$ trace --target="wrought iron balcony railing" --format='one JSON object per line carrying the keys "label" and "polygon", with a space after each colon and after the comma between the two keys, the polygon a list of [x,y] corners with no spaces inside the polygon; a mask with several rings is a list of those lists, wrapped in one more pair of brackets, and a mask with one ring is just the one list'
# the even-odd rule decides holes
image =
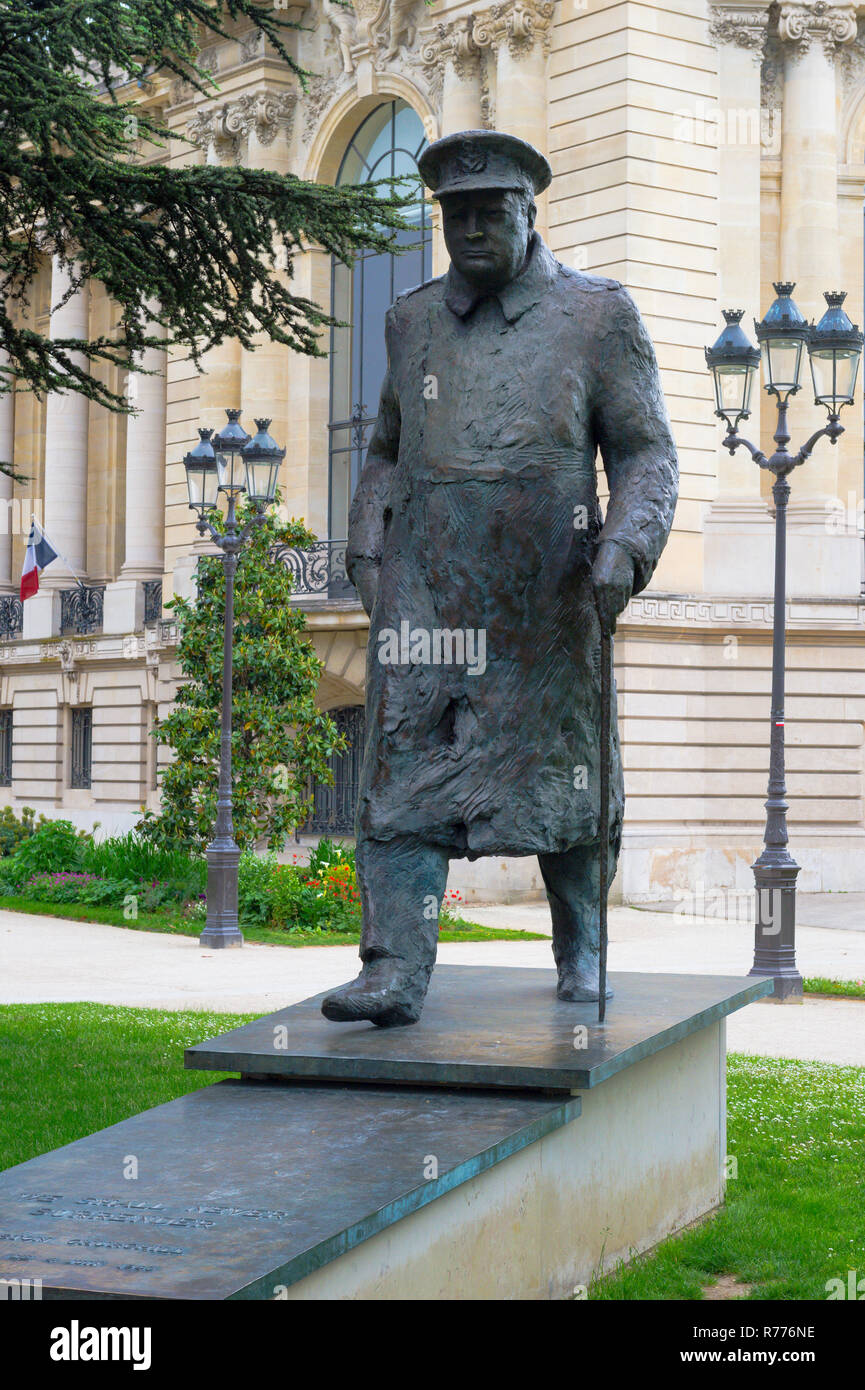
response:
{"label": "wrought iron balcony railing", "polygon": [[23,602],[16,594],[0,594],[0,640],[10,640],[21,635],[23,631]]}
{"label": "wrought iron balcony railing", "polygon": [[335,602],[358,602],[358,593],[346,574],[346,539],[317,541],[307,549],[280,546],[273,548],[272,559],[286,564],[294,578],[294,596],[301,599],[313,598]]}
{"label": "wrought iron balcony railing", "polygon": [[105,586],[77,586],[74,588],[61,590],[61,635],[86,635],[98,632],[102,629]]}

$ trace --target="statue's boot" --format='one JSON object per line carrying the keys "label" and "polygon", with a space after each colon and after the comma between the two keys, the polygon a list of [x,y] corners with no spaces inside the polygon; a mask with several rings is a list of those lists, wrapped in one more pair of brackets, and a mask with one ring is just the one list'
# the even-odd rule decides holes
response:
{"label": "statue's boot", "polygon": [[[540,855],[539,862],[551,911],[553,934],[553,952],[558,972],[557,997],[565,1002],[595,1002],[599,1000],[599,949],[600,931],[598,850],[596,845],[574,847],[561,853]],[[615,872],[617,844],[610,843],[610,880]],[[613,993],[608,984],[606,998],[611,998]]]}
{"label": "statue's boot", "polygon": [[391,958],[384,958],[367,962],[356,979],[342,986],[326,997],[321,1006],[321,1011],[328,1020],[336,1022],[353,1022],[367,1020],[380,1027],[395,1027],[416,1023],[420,1016],[428,987],[431,970],[422,969],[411,972],[404,961]]}
{"label": "statue's boot", "polygon": [[380,842],[359,835],[356,853],[356,865],[363,912],[360,958],[364,965],[358,977],[325,997],[320,1010],[328,1020],[336,1022],[369,1021],[382,1028],[414,1024],[420,1017],[436,956],[438,936],[438,913],[447,882],[448,858],[446,850],[408,836]]}
{"label": "statue's boot", "polygon": [[[599,1000],[599,962],[559,960],[557,964],[558,974],[557,997],[565,1002],[590,1002]],[[607,986],[605,998],[610,999],[614,992]]]}

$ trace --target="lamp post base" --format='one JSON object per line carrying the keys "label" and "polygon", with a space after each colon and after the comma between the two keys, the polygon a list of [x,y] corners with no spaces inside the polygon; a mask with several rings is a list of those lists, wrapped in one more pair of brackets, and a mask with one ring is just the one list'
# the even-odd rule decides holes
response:
{"label": "lamp post base", "polygon": [[803,1001],[803,980],[800,974],[795,970],[790,976],[780,976],[769,970],[759,970],[753,967],[749,972],[749,976],[766,978],[771,977],[774,982],[774,990],[772,994],[763,997],[760,1003],[791,1004],[801,1005]]}
{"label": "lamp post base", "polygon": [[773,1002],[802,1004],[803,998],[803,980],[796,966],[795,951],[795,900],[796,880],[800,867],[785,848],[766,848],[753,866],[756,895],[756,916],[754,961],[749,975],[774,979],[774,992],[767,998]]}
{"label": "lamp post base", "polygon": [[238,925],[238,871],[240,850],[232,838],[214,840],[207,848],[208,873],[207,880],[207,915],[205,927],[199,939],[200,946],[211,949],[222,949],[242,946],[244,939]]}
{"label": "lamp post base", "polygon": [[242,947],[244,943],[244,937],[238,928],[224,930],[206,925],[199,939],[199,943],[202,948],[215,949]]}

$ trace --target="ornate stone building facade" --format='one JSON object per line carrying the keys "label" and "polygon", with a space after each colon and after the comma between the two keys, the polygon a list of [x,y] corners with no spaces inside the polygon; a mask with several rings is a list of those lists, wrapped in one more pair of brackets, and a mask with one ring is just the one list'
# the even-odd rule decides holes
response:
{"label": "ornate stone building facade", "polygon": [[[264,167],[329,182],[410,171],[424,141],[466,127],[493,127],[522,136],[548,152],[556,177],[538,212],[541,231],[563,262],[624,281],[635,297],[653,334],[680,453],[683,486],[673,536],[649,591],[631,604],[617,635],[616,652],[628,805],[619,890],[628,898],[668,898],[695,885],[747,887],[761,837],[767,758],[771,637],[772,522],[765,476],[744,456],[723,452],[702,350],[718,336],[722,306],[760,317],[773,299],[772,281],[793,279],[802,312],[819,318],[824,289],[846,288],[851,317],[862,322],[865,167],[865,5],[685,0],[674,8],[588,0],[508,0],[485,6],[450,0],[356,0],[351,8],[310,0],[287,9],[305,26],[290,41],[310,80],[307,93],[252,32],[208,44],[203,59],[220,88],[206,100],[178,81],[141,92],[181,140],[139,157]],[[132,824],[142,803],[156,804],[156,761],[148,732],[175,690],[174,629],[159,605],[174,592],[189,593],[200,543],[187,508],[181,460],[201,425],[220,426],[227,406],[273,417],[272,433],[288,450],[281,483],[287,512],[305,518],[322,543],[311,556],[293,558],[314,641],[326,665],[320,698],[357,732],[355,710],[363,698],[366,619],[341,568],[347,506],[362,460],[382,374],[382,311],[395,293],[446,267],[435,205],[417,203],[418,249],[401,258],[366,257],[351,274],[313,246],[294,265],[294,286],[352,323],[333,334],[329,360],[306,360],[264,340],[253,352],[228,342],[212,352],[200,376],[180,352],[153,356],[160,374],[135,376],[127,386],[141,413],[124,421],[76,397],[0,400],[0,447],[31,480],[25,489],[0,480],[8,521],[0,540],[0,680],[0,794],[8,802],[113,828]],[[788,757],[792,835],[805,890],[865,888],[863,725],[865,721],[865,601],[862,597],[862,409],[854,409],[836,450],[824,443],[793,477],[789,527]],[[97,284],[51,315],[64,286],[57,268],[46,264],[32,313],[59,335],[108,328],[111,308]],[[46,529],[92,590],[83,597],[56,563],[21,616],[15,595],[30,512],[41,508]],[[452,884],[498,896],[541,889],[534,861],[453,866]],[[347,763],[337,793],[322,797],[320,825],[341,824],[352,789]],[[806,390],[791,413],[796,443],[818,425]],[[772,417],[765,398],[750,421],[750,436],[771,449]]]}

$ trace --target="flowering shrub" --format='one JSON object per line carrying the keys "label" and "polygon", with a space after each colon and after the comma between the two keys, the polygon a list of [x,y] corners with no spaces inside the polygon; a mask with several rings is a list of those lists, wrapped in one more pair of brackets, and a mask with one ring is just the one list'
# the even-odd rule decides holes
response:
{"label": "flowering shrub", "polygon": [[328,838],[324,837],[310,850],[308,870],[313,876],[317,876],[324,870],[336,865],[349,865],[353,874],[355,867],[355,847],[341,843],[337,844]]}
{"label": "flowering shrub", "polygon": [[37,901],[112,906],[125,909],[133,901],[137,911],[150,912],[178,899],[174,886],[157,880],[113,879],[82,871],[61,871],[32,874],[15,884],[5,883],[4,887],[14,895]]}
{"label": "flowering shrub", "polygon": [[[311,852],[309,865],[291,864],[277,864],[275,855],[244,851],[240,858],[238,888],[239,917],[242,925],[270,927],[285,931],[304,932],[358,931],[361,924],[360,896],[356,880],[354,848],[323,839]],[[129,875],[92,872],[81,867],[47,868],[38,862],[27,872],[17,871],[17,856],[6,858],[0,877],[0,894],[23,897],[34,902],[104,905],[122,909],[128,916],[157,911],[173,904],[181,905],[183,921],[202,925],[206,917],[206,894],[200,891],[205,864],[191,861],[188,872],[165,851],[163,858],[166,878],[134,872],[142,862],[138,847],[128,841],[135,853],[129,853]],[[123,871],[125,838],[117,837],[106,845],[105,866]],[[51,822],[51,844],[77,845],[79,839],[70,823]],[[99,855],[90,847],[84,862],[98,867]],[[42,836],[42,827],[27,841],[28,845]],[[451,893],[447,901],[459,902],[460,894]],[[133,903],[134,913],[125,912]]]}
{"label": "flowering shrub", "polygon": [[206,919],[206,894],[203,893],[185,904],[182,914],[184,921],[192,923],[197,923],[203,926]]}
{"label": "flowering shrub", "polygon": [[317,870],[312,863],[308,868],[285,865],[275,866],[271,877],[270,900],[270,925],[285,930],[357,930],[360,925],[360,903],[353,861],[346,857],[329,863],[320,856]]}
{"label": "flowering shrub", "polygon": [[462,920],[462,910],[465,904],[462,893],[458,890],[447,890],[444,895],[439,916],[439,933],[444,929],[451,929],[458,926]]}
{"label": "flowering shrub", "polygon": [[321,871],[318,875],[307,879],[307,885],[316,890],[317,897],[323,898],[335,908],[353,911],[359,903],[360,897],[357,885],[354,867],[346,863],[333,865]]}
{"label": "flowering shrub", "polygon": [[49,902],[121,905],[130,889],[131,885],[109,880],[84,872],[64,871],[51,873],[37,873],[24,880],[19,887],[20,896]]}

